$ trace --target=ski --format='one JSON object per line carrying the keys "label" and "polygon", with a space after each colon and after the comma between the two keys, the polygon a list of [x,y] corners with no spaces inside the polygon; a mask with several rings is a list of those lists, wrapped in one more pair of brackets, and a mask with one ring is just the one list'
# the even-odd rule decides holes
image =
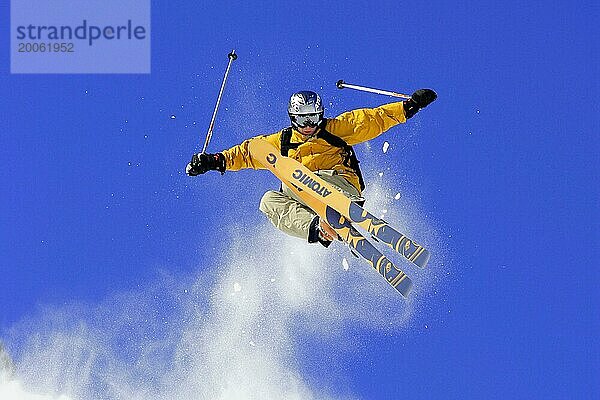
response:
{"label": "ski", "polygon": [[288,182],[288,186],[294,186],[301,189],[312,197],[320,201],[324,201],[342,215],[371,234],[375,238],[384,243],[404,257],[405,259],[421,268],[426,266],[430,257],[429,251],[392,227],[385,221],[376,217],[351,200],[300,163],[293,159],[279,155],[275,146],[260,138],[256,138],[250,144],[251,152],[269,169],[273,172],[277,170],[276,175],[282,180]]}
{"label": "ski", "polygon": [[333,228],[343,241],[356,253],[364,259],[395,289],[406,299],[412,289],[413,284],[411,280],[403,271],[398,268],[352,225],[350,221],[334,209],[320,200],[311,196],[288,181],[282,181],[287,185],[314,211]]}
{"label": "ski", "polygon": [[343,241],[350,247],[351,251],[361,257],[382,276],[395,289],[404,297],[407,298],[413,286],[411,279],[388,259],[367,239],[353,226],[349,219],[345,217],[321,199],[312,196],[285,178],[276,164],[278,159],[287,158],[280,155],[276,155],[270,151],[266,153],[261,150],[270,148],[263,146],[257,146],[258,143],[253,140],[250,144],[250,153],[285,184],[314,211],[333,228]]}

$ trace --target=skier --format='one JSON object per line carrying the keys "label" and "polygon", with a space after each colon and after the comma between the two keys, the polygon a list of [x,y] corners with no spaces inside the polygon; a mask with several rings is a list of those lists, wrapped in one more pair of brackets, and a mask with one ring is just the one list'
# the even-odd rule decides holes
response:
{"label": "skier", "polygon": [[[391,103],[374,108],[358,109],[343,113],[335,118],[324,118],[324,109],[320,95],[311,91],[302,91],[292,94],[288,104],[288,113],[292,126],[269,135],[261,136],[281,151],[282,155],[294,158],[354,201],[364,201],[361,196],[364,185],[356,156],[351,146],[363,142],[373,139],[397,124],[403,123],[436,99],[437,95],[432,89],[420,89],[413,93],[410,99],[404,101]],[[267,191],[262,197],[259,208],[270,220],[274,226],[287,234],[304,239],[311,243],[319,242],[327,248],[337,237],[336,231],[323,221],[288,188],[283,184],[280,191]],[[212,169],[223,173],[227,170],[234,171],[248,168],[265,169],[260,163],[252,158],[248,150],[249,139],[236,146],[215,154],[202,153],[194,154],[185,171],[190,176],[196,176]]]}

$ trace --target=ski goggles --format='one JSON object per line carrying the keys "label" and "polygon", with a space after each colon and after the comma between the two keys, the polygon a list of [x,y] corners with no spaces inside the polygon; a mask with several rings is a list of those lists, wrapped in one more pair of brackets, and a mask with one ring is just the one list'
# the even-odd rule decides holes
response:
{"label": "ski goggles", "polygon": [[302,128],[307,127],[317,127],[322,119],[322,113],[316,113],[314,114],[290,114],[290,117],[293,123],[295,123],[298,127]]}

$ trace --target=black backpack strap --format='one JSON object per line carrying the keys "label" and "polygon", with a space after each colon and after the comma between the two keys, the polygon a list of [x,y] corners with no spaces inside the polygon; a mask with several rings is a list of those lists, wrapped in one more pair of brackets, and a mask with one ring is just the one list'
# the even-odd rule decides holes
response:
{"label": "black backpack strap", "polygon": [[361,170],[360,170],[358,158],[357,158],[353,148],[349,145],[341,138],[332,134],[325,129],[321,129],[317,135],[317,137],[322,139],[326,141],[331,145],[337,147],[342,148],[346,154],[345,155],[344,164],[354,170],[359,180],[361,191],[365,189],[365,186]]}
{"label": "black backpack strap", "polygon": [[292,126],[287,128],[283,129],[280,137],[281,149],[281,153],[282,155],[287,157],[290,149],[295,149],[303,143],[291,143],[292,130]]}
{"label": "black backpack strap", "polygon": [[[283,128],[280,138],[281,155],[287,157],[290,149],[295,149],[302,143],[291,143],[292,127]],[[283,182],[280,187],[280,192],[283,192]]]}

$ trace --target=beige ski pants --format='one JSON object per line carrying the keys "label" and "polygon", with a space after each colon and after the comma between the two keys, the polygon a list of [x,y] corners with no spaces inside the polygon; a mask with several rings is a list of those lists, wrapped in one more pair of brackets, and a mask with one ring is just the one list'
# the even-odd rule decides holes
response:
{"label": "beige ski pants", "polygon": [[[316,214],[299,198],[286,186],[282,184],[282,191],[267,191],[262,197],[259,208],[267,216],[274,226],[289,235],[307,240],[309,233],[309,227]],[[336,172],[331,170],[323,170],[314,172],[321,178],[334,186],[345,195],[355,201],[360,201],[362,199],[358,190],[344,178],[336,174]]]}

